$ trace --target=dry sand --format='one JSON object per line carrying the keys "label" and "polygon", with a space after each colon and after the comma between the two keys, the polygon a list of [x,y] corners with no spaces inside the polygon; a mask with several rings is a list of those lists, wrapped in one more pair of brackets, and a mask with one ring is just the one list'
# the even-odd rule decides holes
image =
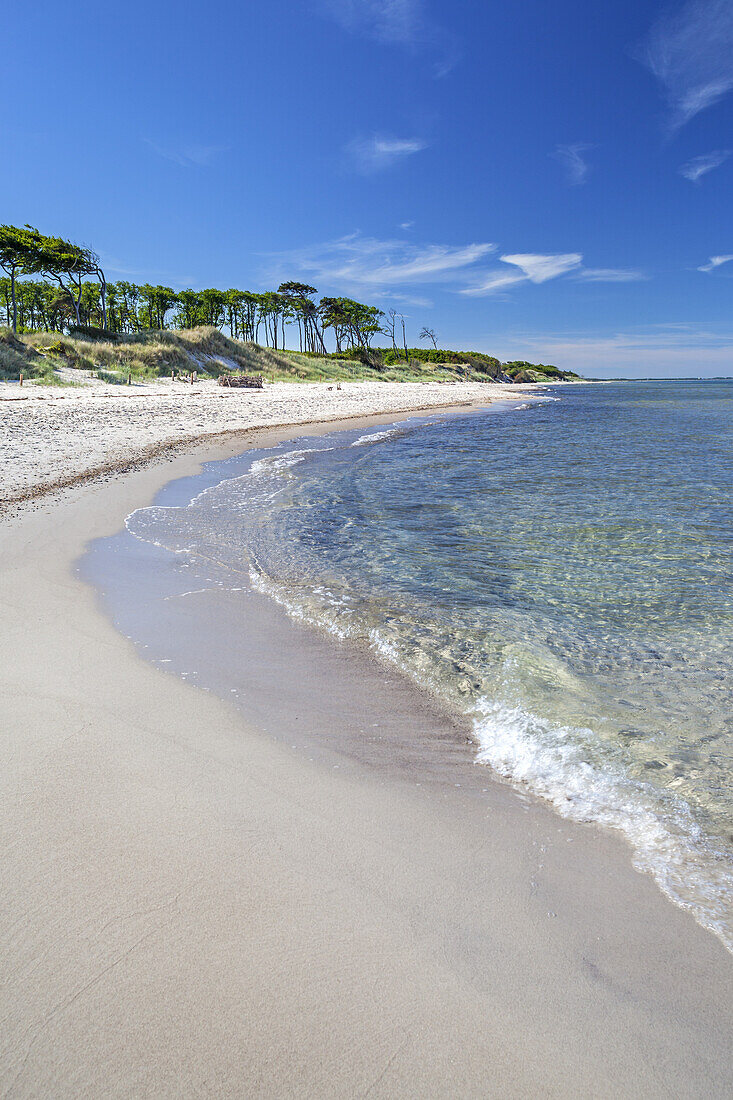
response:
{"label": "dry sand", "polygon": [[[733,966],[723,946],[632,869],[623,842],[597,829],[574,826],[488,778],[457,788],[438,769],[422,787],[410,760],[394,766],[349,758],[344,767],[272,737],[223,702],[148,665],[102,615],[93,592],[72,569],[88,540],[118,530],[126,513],[148,502],[164,481],[196,471],[197,455],[188,454],[35,502],[0,527],[0,672],[3,881],[0,909],[3,972],[0,1095],[12,1097],[413,1097],[725,1097],[733,1085],[730,1042]],[[328,659],[339,662],[337,699],[351,716],[410,724],[399,685],[384,691],[343,652],[324,654],[305,646],[292,678],[309,688],[310,715],[318,714]],[[339,706],[322,708],[333,746],[338,741]],[[232,441],[197,457],[216,458],[243,448]],[[416,709],[416,737],[436,717]]]}
{"label": "dry sand", "polygon": [[533,387],[474,383],[342,383],[340,390],[332,383],[277,383],[260,390],[223,389],[208,379],[193,386],[166,380],[127,387],[99,384],[66,388],[0,383],[0,502],[21,498],[47,487],[72,483],[90,472],[101,473],[126,467],[172,446],[205,437],[271,425],[295,424],[460,404],[486,403],[509,396],[518,399]]}

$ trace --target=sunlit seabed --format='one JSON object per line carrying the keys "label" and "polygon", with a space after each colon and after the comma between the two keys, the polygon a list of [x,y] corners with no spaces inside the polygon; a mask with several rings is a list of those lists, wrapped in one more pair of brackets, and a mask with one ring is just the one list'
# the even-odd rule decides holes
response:
{"label": "sunlit seabed", "polygon": [[232,570],[249,573],[253,584],[298,617],[342,637],[361,641],[474,722],[478,761],[551,801],[564,816],[619,827],[632,843],[636,866],[653,874],[662,888],[733,949],[733,710],[730,685],[733,668],[733,382],[574,386],[537,402],[520,401],[506,414],[487,413],[301,441],[256,457],[247,472],[207,488],[183,507],[151,507],[132,513],[127,526],[136,537]]}

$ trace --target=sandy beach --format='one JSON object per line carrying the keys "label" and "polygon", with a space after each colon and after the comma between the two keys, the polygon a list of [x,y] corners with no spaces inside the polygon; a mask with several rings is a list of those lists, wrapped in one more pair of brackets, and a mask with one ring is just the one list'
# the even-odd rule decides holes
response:
{"label": "sandy beach", "polygon": [[[10,1097],[317,1096],[724,1097],[732,1088],[733,965],[723,946],[632,867],[625,842],[599,828],[574,825],[475,767],[457,729],[394,673],[290,622],[274,605],[253,595],[241,644],[257,688],[249,714],[149,665],[102,614],[96,592],[79,578],[76,564],[90,540],[118,532],[130,511],[150,502],[165,482],[197,472],[201,463],[372,413],[374,424],[413,410],[518,395],[511,387],[361,384],[338,391],[321,386],[276,386],[262,394],[226,394],[156,395],[41,394],[1,403],[3,495],[7,501],[40,495],[4,518],[0,531],[3,894],[0,905],[3,975],[0,1094]],[[363,749],[366,716],[386,732]],[[410,750],[417,737],[436,746],[426,759]],[[46,491],[64,480],[73,485],[58,495]]]}
{"label": "sandy beach", "polygon": [[447,406],[481,404],[529,393],[536,387],[473,383],[341,383],[279,383],[257,390],[220,388],[212,379],[191,384],[164,380],[125,387],[92,382],[72,387],[46,387],[0,383],[0,503],[24,498],[92,476],[120,471],[197,440],[220,438],[251,429],[281,425],[301,425],[362,416],[396,413]]}

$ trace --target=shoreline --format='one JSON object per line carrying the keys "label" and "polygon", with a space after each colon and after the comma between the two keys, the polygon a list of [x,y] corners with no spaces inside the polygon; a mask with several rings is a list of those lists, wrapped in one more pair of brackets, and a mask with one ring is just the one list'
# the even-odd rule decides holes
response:
{"label": "shoreline", "polygon": [[[200,470],[201,462],[242,452],[243,441],[232,439],[131,471],[113,481],[81,483],[57,499],[41,498],[2,528],[0,594],[6,624],[1,665],[6,726],[4,823],[9,881],[0,931],[13,966],[7,1046],[0,1067],[3,1091],[15,1095],[171,1095],[215,1090],[218,1095],[291,1093],[429,1095],[668,1095],[673,1085],[691,1096],[723,1095],[733,1079],[726,1019],[732,993],[730,960],[721,944],[632,869],[624,843],[596,827],[576,825],[482,773],[480,790],[451,788],[445,780],[418,789],[411,771],[362,764],[338,769],[274,738],[221,701],[150,666],[101,614],[95,593],[72,573],[87,542],[120,529],[125,514],[149,502],[162,485]],[[246,448],[336,429],[333,421],[260,432]],[[333,711],[337,716],[353,686],[342,654]],[[352,703],[355,714],[374,698],[374,684]],[[390,412],[363,425],[398,421]],[[316,668],[310,648],[304,668]]]}
{"label": "shoreline", "polygon": [[[618,809],[628,793],[619,787],[614,802],[577,812],[567,793],[578,781],[577,774],[565,775],[552,792],[503,771],[504,759],[492,766],[476,704],[466,709],[431,690],[392,653],[329,620],[300,605],[298,592],[269,583],[266,575],[235,563],[193,556],[181,571],[179,555],[160,546],[154,537],[133,534],[134,527],[88,548],[81,563],[81,574],[101,593],[105,613],[136,646],[141,657],[214,693],[226,703],[236,702],[246,719],[273,732],[291,727],[290,712],[297,712],[299,742],[308,728],[307,750],[332,761],[343,758],[380,767],[402,767],[410,760],[411,779],[480,788],[482,782],[503,783],[567,820],[599,828],[621,838],[636,871],[649,875],[671,903],[692,914],[696,921],[733,953],[729,923],[712,896],[714,877],[698,883],[699,893],[693,891],[696,852],[687,850],[687,866],[675,863],[671,848],[638,840],[638,821],[646,814],[663,830],[670,827],[653,803]],[[286,439],[273,449],[253,441],[250,449],[223,462],[207,462],[205,475],[168,482],[153,507],[186,511],[187,505],[249,472],[252,452],[258,457],[251,469],[277,455],[309,453],[305,437]],[[373,723],[381,732],[373,736],[360,720],[357,730],[338,720],[341,712],[348,712],[351,698],[360,695],[364,714],[370,709],[361,681],[369,678],[378,694],[383,677],[385,683],[400,683],[405,691],[392,704],[392,713],[427,714],[433,743],[424,731],[414,735],[397,721]],[[276,707],[283,694],[281,676],[259,658],[266,648],[273,663],[310,678],[313,664],[331,665],[337,654],[338,671],[324,678],[316,710],[307,694],[295,697],[289,692],[287,707]],[[437,419],[502,416],[506,410],[498,406],[469,411],[457,406],[439,417],[409,417],[414,433]],[[326,450],[338,449],[344,432],[349,440],[363,429],[349,432],[344,422],[334,433],[326,422],[314,434],[327,441]],[[665,842],[683,844],[691,838],[662,833]],[[177,617],[168,610],[185,599],[186,610]],[[323,728],[326,709],[331,715],[326,725],[339,731],[335,737]],[[318,647],[313,634],[336,640]],[[241,662],[258,673],[243,676]],[[344,678],[351,683],[348,691],[339,690]],[[392,430],[401,422],[390,420],[386,426]],[[718,884],[718,897],[723,898],[724,884]],[[714,876],[714,862],[706,870]]]}
{"label": "shoreline", "polygon": [[[262,391],[222,390],[213,383],[202,382],[193,387],[175,384],[139,387],[131,392],[46,392],[1,399],[0,410],[0,467],[9,487],[0,484],[0,515],[26,502],[89,480],[120,474],[188,449],[247,438],[250,432],[344,422],[363,418],[483,406],[506,400],[520,400],[553,383],[522,386],[473,383],[342,383],[339,391],[327,383],[277,383]],[[60,462],[73,469],[59,476],[56,469]],[[98,444],[93,456],[88,449],[90,438]]]}

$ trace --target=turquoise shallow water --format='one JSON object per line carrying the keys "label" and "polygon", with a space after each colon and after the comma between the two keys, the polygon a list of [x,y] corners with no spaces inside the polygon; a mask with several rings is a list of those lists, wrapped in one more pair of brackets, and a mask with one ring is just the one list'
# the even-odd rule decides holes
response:
{"label": "turquoise shallow water", "polygon": [[164,503],[132,513],[127,527],[136,537],[235,572],[281,603],[293,616],[368,646],[474,722],[477,761],[550,801],[566,816],[605,823],[625,832],[638,867],[653,874],[666,893],[733,946],[733,701],[733,382],[603,384],[552,389],[538,401],[517,402],[507,411],[410,422],[393,428],[335,434],[250,455],[231,477],[230,467],[176,504]]}

